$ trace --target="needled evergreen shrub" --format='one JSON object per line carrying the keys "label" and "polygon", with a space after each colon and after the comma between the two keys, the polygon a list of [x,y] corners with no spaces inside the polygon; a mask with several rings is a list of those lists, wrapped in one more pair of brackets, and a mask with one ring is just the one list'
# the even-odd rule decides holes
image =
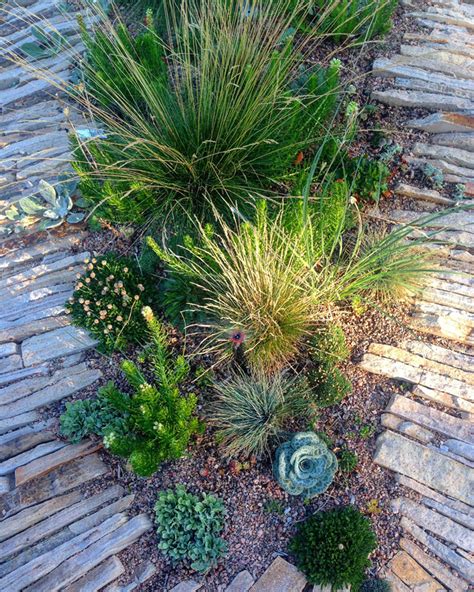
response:
{"label": "needled evergreen shrub", "polygon": [[168,350],[166,333],[162,325],[153,315],[151,309],[146,307],[143,311],[151,343],[146,351],[153,370],[154,382],[149,383],[136,364],[127,360],[122,363],[122,370],[133,393],[129,394],[120,391],[112,382],[100,389],[97,400],[80,401],[67,405],[66,413],[61,417],[61,432],[74,443],[92,433],[103,437],[104,445],[112,453],[127,458],[132,470],[141,476],[150,476],[166,461],[180,458],[184,454],[192,436],[201,431],[203,426],[194,415],[197,400],[194,394],[182,395],[179,387],[189,374],[189,367],[183,355],[173,359]]}
{"label": "needled evergreen shrub", "polygon": [[87,328],[99,342],[99,350],[106,352],[123,349],[130,343],[143,343],[147,335],[147,325],[141,313],[143,307],[148,305],[155,300],[151,279],[143,274],[133,260],[108,253],[107,255],[86,260],[86,272],[78,277],[74,292],[66,306],[72,317],[74,324]]}
{"label": "needled evergreen shrub", "polygon": [[225,2],[202,0],[197,7],[190,1],[189,9],[183,8],[179,22],[170,22],[171,34],[166,45],[157,33],[151,15],[147,17],[147,29],[133,39],[123,24],[114,25],[111,20],[103,19],[99,28],[92,33],[83,28],[83,39],[88,51],[82,71],[86,90],[75,98],[87,107],[102,131],[86,142],[76,138],[75,167],[81,181],[81,191],[96,214],[114,221],[144,222],[162,214],[179,214],[184,209],[200,214],[212,203],[227,211],[237,205],[241,208],[264,188],[270,191],[276,182],[289,181],[300,174],[301,166],[293,165],[299,153],[320,140],[324,133],[324,125],[335,110],[339,80],[340,63],[335,59],[327,69],[307,66],[301,41],[288,34],[290,17],[273,10],[268,3],[257,1],[245,10],[229,10]]}
{"label": "needled evergreen shrub", "polygon": [[224,527],[224,522],[226,511],[223,502],[212,495],[204,493],[199,497],[190,493],[182,486],[178,485],[175,489],[160,492],[155,507],[155,520],[159,540],[158,547],[164,554],[175,562],[182,561],[188,562],[191,568],[203,574],[216,565],[218,561],[226,552],[227,545],[220,535]]}
{"label": "needled evergreen shrub", "polygon": [[148,352],[152,365],[155,382],[150,384],[135,364],[130,361],[122,362],[122,369],[126,378],[134,392],[129,396],[115,389],[111,391],[108,398],[111,406],[127,415],[128,432],[124,434],[115,432],[113,428],[105,431],[104,444],[111,452],[127,458],[132,468],[138,475],[148,476],[154,473],[162,462],[180,458],[185,452],[191,437],[203,428],[194,414],[197,401],[195,394],[184,396],[180,393],[179,387],[189,374],[189,367],[184,357],[171,358],[167,346],[167,337],[162,325],[153,315],[151,309],[145,308],[143,312],[148,326],[152,342]]}
{"label": "needled evergreen shrub", "polygon": [[370,521],[355,508],[351,506],[324,512],[318,512],[301,524],[296,535],[290,543],[290,550],[295,556],[298,566],[305,575],[310,583],[321,585],[331,585],[333,590],[337,590],[349,585],[354,592],[359,590],[363,581],[365,570],[370,566],[369,555],[376,547],[376,538],[371,528]]}

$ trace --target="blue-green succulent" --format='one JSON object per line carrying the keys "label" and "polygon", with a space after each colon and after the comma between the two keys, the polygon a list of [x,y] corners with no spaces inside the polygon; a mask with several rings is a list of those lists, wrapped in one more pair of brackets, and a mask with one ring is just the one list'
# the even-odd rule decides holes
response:
{"label": "blue-green succulent", "polygon": [[333,452],[329,450],[326,444],[313,432],[301,432],[294,435],[292,439],[279,446],[276,452],[273,470],[275,478],[281,487],[291,495],[303,495],[308,499],[326,491],[333,479],[338,466],[337,459]]}

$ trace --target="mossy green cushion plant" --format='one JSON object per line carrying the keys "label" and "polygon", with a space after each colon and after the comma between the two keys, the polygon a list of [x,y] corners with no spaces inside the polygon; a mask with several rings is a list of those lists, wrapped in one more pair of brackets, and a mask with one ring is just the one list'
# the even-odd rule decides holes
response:
{"label": "mossy green cushion plant", "polygon": [[307,377],[310,384],[314,390],[315,401],[318,406],[322,408],[328,407],[339,403],[352,391],[352,386],[350,382],[344,375],[341,370],[329,362],[325,362],[318,365],[315,369],[308,372]]}
{"label": "mossy green cushion plant", "polygon": [[326,491],[333,479],[338,466],[337,459],[333,452],[329,450],[326,444],[313,432],[303,432],[297,434],[289,441],[279,446],[276,452],[273,468],[274,476],[281,487],[292,495],[302,495],[307,498],[311,498]]}
{"label": "mossy green cushion plant", "polygon": [[224,521],[226,513],[225,507],[222,501],[212,495],[204,493],[199,497],[187,492],[183,485],[179,485],[173,490],[160,492],[155,507],[155,520],[159,539],[158,548],[167,556],[175,562],[182,561],[188,562],[191,568],[203,574],[216,565],[218,561],[225,553],[227,549],[226,543],[220,536],[224,527]]}
{"label": "mossy green cushion plant", "polygon": [[376,538],[371,528],[370,521],[365,517],[352,505],[324,512],[319,512],[313,515],[300,525],[297,533],[290,543],[290,550],[295,555],[297,564],[306,576],[310,583],[321,585],[331,585],[333,590],[338,590],[349,584],[354,592],[359,590],[364,579],[364,572],[370,566],[369,555],[376,547]]}
{"label": "mossy green cushion plant", "polygon": [[85,273],[78,277],[73,295],[67,303],[67,309],[71,314],[74,324],[88,329],[99,342],[99,350],[108,353],[114,350],[121,350],[131,343],[143,343],[147,335],[147,325],[141,313],[143,307],[152,303],[154,299],[153,288],[150,284],[150,278],[143,275],[133,260],[110,253],[105,256],[85,260],[86,268]]}

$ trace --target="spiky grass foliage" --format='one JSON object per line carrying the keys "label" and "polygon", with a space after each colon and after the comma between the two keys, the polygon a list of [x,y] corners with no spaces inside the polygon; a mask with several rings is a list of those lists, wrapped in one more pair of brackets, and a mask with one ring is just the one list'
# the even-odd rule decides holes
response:
{"label": "spiky grass foliage", "polygon": [[223,358],[230,357],[236,348],[241,348],[252,371],[270,374],[282,368],[295,356],[304,337],[321,328],[328,321],[330,308],[358,297],[371,304],[378,298],[399,298],[401,293],[416,290],[434,268],[418,248],[430,238],[407,240],[412,233],[412,227],[401,227],[388,234],[369,240],[367,230],[360,220],[357,207],[351,204],[346,183],[334,183],[320,197],[308,201],[296,200],[275,214],[261,202],[258,207],[253,223],[238,220],[231,226],[216,213],[218,232],[211,233],[197,222],[198,239],[181,250],[173,251],[160,247],[152,238],[148,243],[167,264],[170,277],[189,286],[189,302],[180,304],[208,318],[208,323],[201,322],[209,333],[206,343],[210,349],[218,350]]}
{"label": "spiky grass foliage", "polygon": [[317,32],[325,35],[338,42],[351,37],[361,37],[364,42],[376,37],[386,34],[392,26],[392,16],[398,5],[398,0],[311,0],[313,16],[312,20]]}
{"label": "spiky grass foliage", "polygon": [[299,238],[296,234],[286,232],[278,215],[275,221],[270,218],[263,201],[258,209],[255,224],[234,222],[238,225],[237,231],[216,213],[220,231],[212,234],[198,223],[199,242],[190,249],[185,247],[180,256],[159,247],[155,241],[149,238],[149,244],[161,258],[165,260],[172,270],[172,277],[193,287],[189,307],[208,318],[210,322],[208,328],[212,333],[211,348],[220,352],[223,358],[231,356],[234,349],[242,345],[248,362],[253,370],[271,373],[282,367],[296,354],[299,343],[316,320],[317,314],[311,284],[312,273],[304,257],[304,244],[296,245]]}
{"label": "spiky grass foliage", "polygon": [[237,10],[230,10],[226,2],[187,0],[178,22],[169,21],[169,43],[165,43],[155,31],[151,15],[147,20],[148,29],[133,39],[124,26],[103,18],[99,28],[91,34],[83,27],[83,38],[88,50],[88,58],[83,66],[84,92],[77,97],[105,130],[105,137],[77,143],[75,168],[79,175],[83,194],[96,211],[109,219],[138,222],[185,208],[201,214],[212,202],[222,208],[244,203],[255,193],[295,174],[293,163],[299,152],[323,137],[325,120],[334,112],[339,82],[339,62],[334,60],[327,69],[305,66],[302,42],[287,33],[291,17],[258,0],[250,8],[243,1]]}
{"label": "spiky grass foliage", "polygon": [[216,396],[209,406],[209,422],[217,427],[216,436],[227,456],[247,456],[254,455],[259,457],[270,452],[272,444],[278,443],[285,433],[285,428],[289,419],[303,416],[311,420],[315,411],[311,398],[311,391],[305,381],[284,376],[280,374],[270,378],[263,376],[256,377],[243,374],[235,374],[225,381],[215,383],[214,388]]}

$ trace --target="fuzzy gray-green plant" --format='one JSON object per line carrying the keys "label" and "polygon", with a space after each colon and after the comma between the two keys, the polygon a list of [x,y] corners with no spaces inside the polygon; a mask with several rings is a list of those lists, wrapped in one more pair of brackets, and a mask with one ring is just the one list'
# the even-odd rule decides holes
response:
{"label": "fuzzy gray-green plant", "polygon": [[306,498],[311,498],[324,492],[330,486],[338,467],[337,459],[333,452],[329,450],[326,444],[313,432],[302,432],[294,435],[292,439],[279,446],[276,452],[273,467],[274,476],[281,487],[292,495],[302,495]]}
{"label": "fuzzy gray-green plant", "polygon": [[82,222],[85,217],[85,212],[72,211],[74,204],[72,197],[76,189],[77,182],[61,177],[55,186],[44,180],[39,181],[37,193],[30,196],[20,198],[17,202],[13,203],[5,212],[4,217],[14,224],[4,227],[2,233],[8,234],[12,232],[19,233],[37,222],[39,231],[46,230],[58,227],[65,222],[75,224]]}
{"label": "fuzzy gray-green plant", "polygon": [[112,382],[99,389],[97,399],[92,399],[78,400],[74,402],[67,402],[65,411],[60,418],[60,434],[73,443],[77,443],[88,436],[92,434],[103,437],[108,429],[112,429],[118,433],[124,433],[126,429],[126,415],[113,408],[108,401],[107,396],[111,389],[115,388]]}
{"label": "fuzzy gray-green plant", "polygon": [[203,573],[214,567],[227,550],[226,542],[220,536],[224,527],[224,521],[226,513],[225,507],[222,501],[212,495],[204,493],[199,497],[188,492],[181,484],[174,489],[160,492],[155,507],[155,521],[159,538],[158,547],[164,554],[174,561],[186,561],[196,571]]}

